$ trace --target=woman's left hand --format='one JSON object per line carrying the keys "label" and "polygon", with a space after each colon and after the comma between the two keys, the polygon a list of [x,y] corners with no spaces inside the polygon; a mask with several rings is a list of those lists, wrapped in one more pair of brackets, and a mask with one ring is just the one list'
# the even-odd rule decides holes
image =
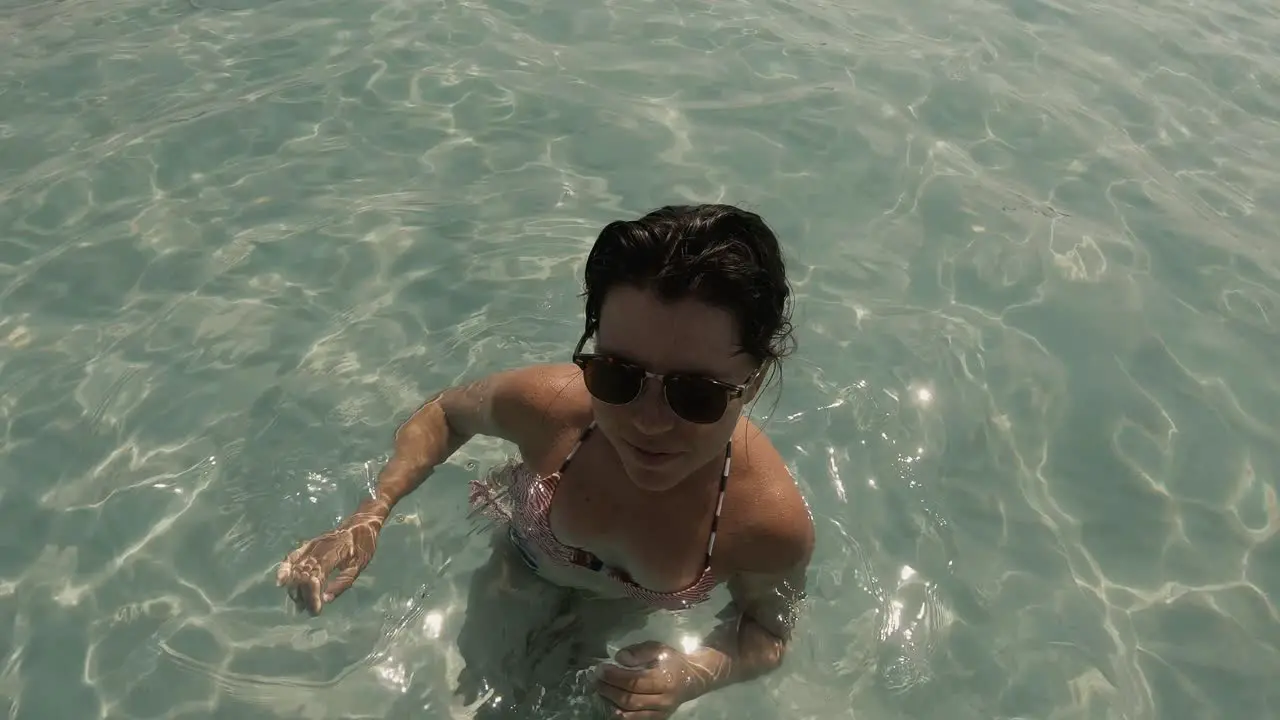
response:
{"label": "woman's left hand", "polygon": [[686,655],[664,644],[654,641],[647,641],[620,650],[615,657],[615,662],[602,662],[596,669],[596,689],[598,694],[615,708],[612,716],[629,720],[659,720],[667,718],[683,703],[697,696],[700,674]]}

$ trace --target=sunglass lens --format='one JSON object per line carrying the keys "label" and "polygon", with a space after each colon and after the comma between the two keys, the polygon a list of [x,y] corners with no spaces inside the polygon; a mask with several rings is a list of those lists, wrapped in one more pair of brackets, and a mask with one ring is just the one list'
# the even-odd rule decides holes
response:
{"label": "sunglass lens", "polygon": [[712,423],[718,421],[723,415],[727,407],[728,397],[725,389],[704,379],[675,377],[667,380],[667,400],[674,412],[689,422],[700,423]]}
{"label": "sunglass lens", "polygon": [[644,378],[643,371],[634,367],[602,358],[593,358],[584,366],[584,381],[589,392],[601,401],[612,404],[624,404],[630,402],[639,394]]}

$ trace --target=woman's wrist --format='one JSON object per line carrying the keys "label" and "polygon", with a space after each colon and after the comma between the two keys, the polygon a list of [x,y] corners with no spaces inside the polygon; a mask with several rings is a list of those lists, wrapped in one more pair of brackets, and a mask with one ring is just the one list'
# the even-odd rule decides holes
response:
{"label": "woman's wrist", "polygon": [[365,525],[376,524],[379,531],[390,515],[393,504],[387,499],[381,496],[376,495],[363,501],[347,520],[342,523],[342,527],[352,527],[356,525]]}

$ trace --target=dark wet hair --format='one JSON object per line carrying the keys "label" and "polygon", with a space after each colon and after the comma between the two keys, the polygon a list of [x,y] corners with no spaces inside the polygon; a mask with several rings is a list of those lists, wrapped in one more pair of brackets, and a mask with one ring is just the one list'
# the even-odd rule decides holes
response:
{"label": "dark wet hair", "polygon": [[742,348],[759,362],[776,361],[789,354],[793,344],[790,311],[791,292],[778,239],[759,215],[730,205],[708,204],[693,206],[667,206],[653,211],[636,220],[612,222],[602,229],[587,259],[584,282],[586,338],[598,332],[601,310],[608,291],[619,285],[628,285],[652,291],[665,300],[696,299],[730,312],[738,322]]}

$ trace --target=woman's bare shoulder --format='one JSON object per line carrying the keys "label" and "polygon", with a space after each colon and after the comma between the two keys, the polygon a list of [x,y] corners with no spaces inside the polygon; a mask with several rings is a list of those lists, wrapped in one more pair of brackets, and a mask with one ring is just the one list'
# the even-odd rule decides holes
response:
{"label": "woman's bare shoulder", "polygon": [[528,443],[536,446],[561,434],[565,428],[581,428],[590,422],[592,412],[590,398],[582,382],[580,369],[570,363],[525,365],[491,376],[496,385],[495,392],[500,398],[496,411],[502,415],[502,423],[514,437],[510,438],[523,446]]}
{"label": "woman's bare shoulder", "polygon": [[763,573],[780,572],[807,561],[814,543],[814,530],[810,509],[801,488],[767,435],[748,419],[736,429],[731,484],[726,490],[724,529],[726,536],[726,564],[741,571]]}

